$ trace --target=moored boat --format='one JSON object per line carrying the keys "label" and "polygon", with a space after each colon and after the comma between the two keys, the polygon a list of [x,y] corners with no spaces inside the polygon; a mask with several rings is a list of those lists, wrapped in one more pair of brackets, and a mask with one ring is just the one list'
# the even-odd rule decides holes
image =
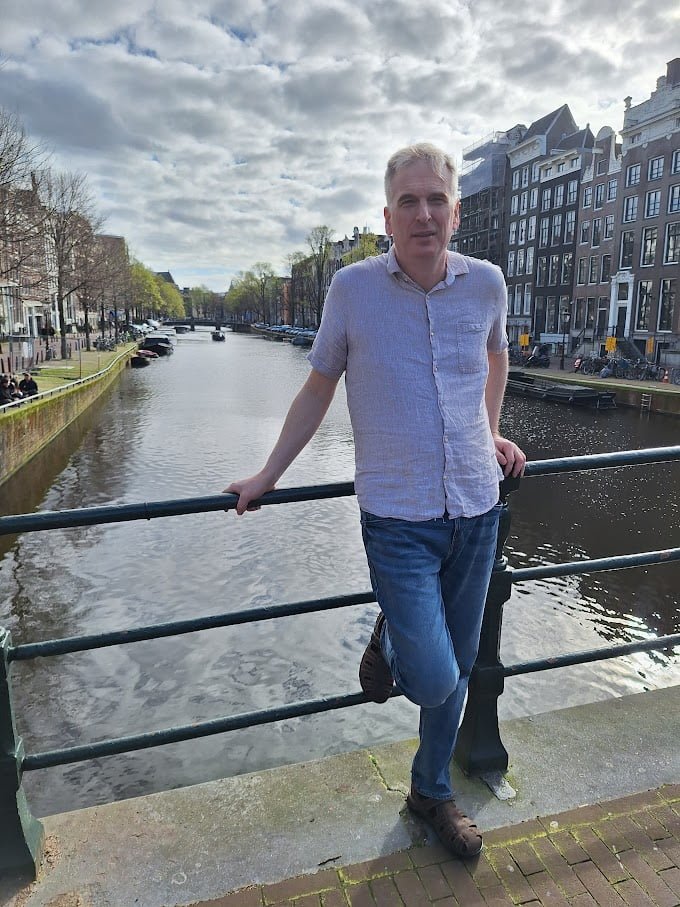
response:
{"label": "moored boat", "polygon": [[600,409],[611,409],[616,408],[615,393],[610,391],[602,391],[596,388],[572,384],[560,384],[526,374],[520,371],[509,371],[506,392],[515,395],[524,396],[563,404]]}

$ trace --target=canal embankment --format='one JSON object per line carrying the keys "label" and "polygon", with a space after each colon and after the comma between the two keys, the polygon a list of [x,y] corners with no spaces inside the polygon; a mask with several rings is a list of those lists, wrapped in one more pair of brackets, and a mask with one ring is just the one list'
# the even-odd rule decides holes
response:
{"label": "canal embankment", "polygon": [[[407,741],[61,814],[45,818],[45,856],[37,882],[23,887],[0,882],[0,901],[8,907],[45,907],[59,905],[170,907],[216,901],[215,905],[291,904],[285,892],[328,891],[328,904],[373,903],[360,888],[378,876],[387,881],[401,868],[420,884],[415,868],[435,867],[449,860],[425,825],[411,816],[404,804],[416,741]],[[590,828],[613,813],[655,804],[657,795],[644,793],[661,788],[658,809],[665,808],[664,789],[678,801],[680,778],[679,726],[680,686],[501,722],[501,736],[511,758],[507,778],[516,796],[499,800],[480,779],[467,778],[454,767],[457,802],[487,834],[487,856],[467,866],[470,890],[500,888],[509,854],[503,851],[499,878],[494,875],[494,842],[515,842],[517,852],[533,853],[531,843],[561,831],[567,838],[576,824],[585,829],[581,860],[590,849],[601,868],[605,844],[592,849],[585,839],[599,840]],[[311,894],[299,904],[323,903]],[[532,904],[565,903],[537,897]],[[625,805],[618,799],[643,795]],[[406,903],[430,903],[430,898]]]}
{"label": "canal embankment", "polygon": [[53,361],[32,371],[39,385],[39,396],[0,409],[0,486],[49,444],[67,427],[86,411],[115,381],[128,363],[131,352],[136,348],[136,344],[127,344],[114,351],[82,351],[77,358]]}
{"label": "canal embankment", "polygon": [[616,393],[616,405],[648,412],[676,416],[680,416],[680,386],[669,383],[654,381],[617,378],[601,378],[597,376],[589,376],[555,368],[537,368],[533,369],[518,369],[529,375],[556,383],[582,386]]}

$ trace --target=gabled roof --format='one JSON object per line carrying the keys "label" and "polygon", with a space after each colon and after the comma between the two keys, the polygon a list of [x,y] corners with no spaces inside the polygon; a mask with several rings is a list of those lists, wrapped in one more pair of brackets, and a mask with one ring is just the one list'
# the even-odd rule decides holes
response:
{"label": "gabled roof", "polygon": [[522,143],[535,136],[546,135],[562,121],[563,128],[572,132],[576,131],[577,127],[570,110],[567,104],[564,105],[532,123],[522,139]]}
{"label": "gabled roof", "polygon": [[580,130],[562,138],[559,143],[560,150],[592,149],[594,146],[595,138],[588,124],[584,129]]}

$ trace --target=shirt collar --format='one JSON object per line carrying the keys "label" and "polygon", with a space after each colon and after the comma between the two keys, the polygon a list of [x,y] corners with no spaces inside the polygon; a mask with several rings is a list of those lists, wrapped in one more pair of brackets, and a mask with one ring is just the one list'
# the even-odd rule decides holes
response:
{"label": "shirt collar", "polygon": [[[469,273],[469,268],[465,257],[458,253],[449,251],[447,253],[447,271],[446,276],[443,282],[446,286],[450,286],[455,280],[456,276]],[[392,245],[388,251],[387,264],[388,273],[410,280],[408,276],[401,268],[397,259],[394,245]]]}

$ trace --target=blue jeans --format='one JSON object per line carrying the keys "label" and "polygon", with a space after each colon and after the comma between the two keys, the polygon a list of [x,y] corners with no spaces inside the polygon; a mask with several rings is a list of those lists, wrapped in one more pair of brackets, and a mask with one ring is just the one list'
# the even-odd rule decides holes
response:
{"label": "blue jeans", "polygon": [[498,523],[501,504],[474,518],[439,518],[421,522],[379,517],[365,511],[361,512],[362,531],[374,593],[386,620],[381,640],[383,654],[401,691],[420,708],[419,747],[412,765],[412,783],[423,796],[446,799],[452,796],[449,768],[455,745],[470,674],[476,658],[486,595],[495,555]]}

